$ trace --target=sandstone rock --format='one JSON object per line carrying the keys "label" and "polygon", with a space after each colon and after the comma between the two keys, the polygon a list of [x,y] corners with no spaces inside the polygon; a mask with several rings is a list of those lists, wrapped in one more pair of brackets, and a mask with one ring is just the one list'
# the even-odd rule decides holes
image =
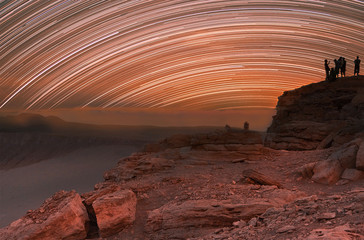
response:
{"label": "sandstone rock", "polygon": [[333,161],[338,160],[343,168],[355,168],[355,162],[358,149],[358,145],[354,144],[347,147],[345,146],[337,151],[333,153],[329,156],[328,161]]}
{"label": "sandstone rock", "polygon": [[245,145],[262,144],[263,142],[262,134],[258,132],[252,131],[243,131],[239,132],[226,132],[206,134],[199,134],[191,137],[191,145],[196,147],[201,145],[208,144],[218,144],[229,145],[236,144]]}
{"label": "sandstone rock", "polygon": [[261,185],[274,185],[280,188],[282,188],[282,185],[276,180],[261,173],[251,169],[250,169],[243,171],[243,175],[245,178],[249,178],[252,181]]}
{"label": "sandstone rock", "polygon": [[143,154],[145,155],[140,155],[128,157],[123,159],[119,162],[117,167],[107,171],[104,174],[104,179],[108,181],[114,181],[116,182],[129,180],[134,178],[140,175],[151,173],[164,170],[170,168],[174,166],[174,161],[169,159],[158,157],[153,157],[153,155],[147,154]]}
{"label": "sandstone rock", "polygon": [[293,232],[296,228],[296,227],[289,225],[282,227],[276,230],[277,234],[278,233]]}
{"label": "sandstone rock", "polygon": [[102,237],[107,237],[117,233],[124,229],[127,226],[133,223],[135,219],[136,207],[137,200],[135,193],[129,190],[121,190],[101,196],[94,200],[92,204],[96,217],[100,235]]}
{"label": "sandstone rock", "polygon": [[318,220],[323,220],[334,219],[336,217],[336,213],[334,212],[331,212],[327,213],[323,213],[319,214],[316,218]]}
{"label": "sandstone rock", "polygon": [[250,219],[248,223],[248,226],[255,227],[257,226],[258,220],[256,217],[254,217]]}
{"label": "sandstone rock", "polygon": [[355,181],[360,179],[364,179],[364,171],[359,170],[355,169],[345,169],[341,177],[343,179],[352,180],[350,181]]}
{"label": "sandstone rock", "polygon": [[267,201],[271,203],[276,207],[279,207],[284,205],[285,204],[292,202],[303,197],[307,197],[305,193],[300,191],[291,191],[287,189],[268,189],[268,187],[276,187],[274,186],[262,186],[261,190],[263,191],[262,196],[263,197],[269,200]]}
{"label": "sandstone rock", "polygon": [[72,240],[85,239],[87,235],[85,224],[88,220],[88,215],[85,207],[82,203],[81,197],[74,191],[68,192],[60,191],[44,202],[40,209],[34,211],[30,211],[22,218],[12,223],[7,227],[0,230],[1,239],[68,239]]}
{"label": "sandstone rock", "polygon": [[363,170],[364,172],[364,141],[362,141],[362,143],[360,145],[359,149],[357,153],[356,160],[356,168],[360,170]]}
{"label": "sandstone rock", "polygon": [[333,125],[323,123],[319,123],[310,121],[293,121],[280,126],[277,126],[274,133],[268,132],[266,137],[265,146],[267,146],[275,149],[298,150],[312,150],[317,148],[317,147],[323,140],[328,135],[333,131],[334,127]]}
{"label": "sandstone rock", "polygon": [[337,160],[330,161],[326,160],[327,161],[322,161],[317,163],[313,169],[314,175],[312,176],[312,180],[318,183],[329,184],[333,184],[337,182],[339,180],[342,173],[344,169],[342,167],[339,161]]}
{"label": "sandstone rock", "polygon": [[237,227],[238,228],[242,228],[246,226],[247,225],[246,221],[242,220],[238,220],[240,221],[233,222],[233,226]]}
{"label": "sandstone rock", "polygon": [[347,78],[339,80],[333,84],[328,85],[327,81],[312,84],[290,91],[285,92],[279,99],[277,106],[277,113],[273,118],[272,124],[268,129],[265,144],[265,146],[277,149],[300,150],[307,150],[319,148],[324,148],[332,146],[339,146],[355,138],[358,132],[363,132],[363,117],[364,111],[361,94],[362,94],[364,87],[362,79]]}
{"label": "sandstone rock", "polygon": [[238,159],[234,159],[233,158],[232,163],[234,163],[244,162],[248,159],[244,158],[236,158]]}
{"label": "sandstone rock", "polygon": [[318,162],[314,162],[306,164],[301,167],[298,168],[297,171],[298,172],[302,175],[302,177],[310,179],[313,175],[314,174],[313,171],[314,168],[317,163]]}
{"label": "sandstone rock", "polygon": [[312,230],[310,234],[306,239],[309,240],[323,240],[327,239],[334,240],[346,240],[359,239],[363,239],[364,237],[364,236],[355,233],[355,229],[350,228],[348,225],[342,225],[344,226],[340,226],[330,229],[316,229]]}
{"label": "sandstone rock", "polygon": [[161,207],[150,212],[148,218],[147,226],[149,231],[153,231],[173,229],[186,229],[190,227],[212,227],[231,226],[232,223],[239,220],[248,220],[255,216],[264,213],[266,209],[274,206],[269,203],[257,200],[245,203],[232,203],[228,201],[206,200],[187,200],[180,204],[174,203],[169,203]]}
{"label": "sandstone rock", "polygon": [[205,150],[208,151],[225,151],[227,150],[225,146],[220,144],[219,145],[213,144],[205,144],[201,147]]}
{"label": "sandstone rock", "polygon": [[225,146],[227,150],[232,151],[236,151],[245,152],[249,153],[250,152],[256,153],[257,152],[261,153],[262,148],[263,150],[263,145],[261,144],[250,144],[246,145],[240,144],[226,144]]}
{"label": "sandstone rock", "polygon": [[335,132],[330,133],[327,137],[323,139],[317,147],[316,149],[323,149],[327,148],[331,146],[333,141],[334,141],[334,137],[338,135],[339,132],[337,131],[333,131]]}

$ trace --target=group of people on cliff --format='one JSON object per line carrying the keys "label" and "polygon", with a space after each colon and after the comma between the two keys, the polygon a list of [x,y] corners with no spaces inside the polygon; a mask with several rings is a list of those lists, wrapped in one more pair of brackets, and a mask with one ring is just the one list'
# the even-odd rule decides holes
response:
{"label": "group of people on cliff", "polygon": [[[337,80],[335,79],[339,77],[339,72],[341,75],[341,77],[345,77],[346,71],[346,61],[344,57],[340,57],[339,59],[334,59],[334,61],[335,67],[330,68],[329,63],[330,65],[330,61],[329,61],[326,59],[325,58],[324,64],[326,75],[326,80],[331,82]],[[360,65],[361,59],[360,61],[359,56],[357,56],[357,57],[354,61],[354,77],[355,75],[359,76],[360,69]]]}

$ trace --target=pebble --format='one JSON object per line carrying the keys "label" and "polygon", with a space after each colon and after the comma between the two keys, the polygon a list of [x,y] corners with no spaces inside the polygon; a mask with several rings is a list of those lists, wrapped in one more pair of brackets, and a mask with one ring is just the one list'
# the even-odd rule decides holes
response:
{"label": "pebble", "polygon": [[248,223],[249,226],[255,227],[257,224],[257,217],[256,219],[255,217],[251,219]]}
{"label": "pebble", "polygon": [[233,226],[238,227],[236,228],[241,228],[246,226],[247,224],[244,220],[240,220],[240,221],[233,222]]}
{"label": "pebble", "polygon": [[296,228],[296,227],[290,225],[286,225],[288,226],[285,226],[276,230],[276,234],[277,233],[293,232]]}
{"label": "pebble", "polygon": [[332,219],[336,217],[336,213],[334,212],[330,213],[323,213],[317,216],[317,220],[321,220]]}

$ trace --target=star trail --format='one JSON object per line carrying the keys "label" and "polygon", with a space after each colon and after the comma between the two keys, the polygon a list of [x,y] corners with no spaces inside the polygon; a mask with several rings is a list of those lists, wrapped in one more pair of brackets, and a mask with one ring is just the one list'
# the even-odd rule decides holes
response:
{"label": "star trail", "polygon": [[328,59],[333,64],[333,59],[342,56],[348,60],[347,75],[352,75],[354,58],[358,55],[364,58],[364,0],[282,0],[278,1],[264,0],[122,0],[102,0],[8,1],[0,1],[0,109],[11,109],[103,108],[183,109],[196,110],[222,110],[256,108],[274,108],[278,97],[282,92],[310,83],[324,80],[323,60]]}

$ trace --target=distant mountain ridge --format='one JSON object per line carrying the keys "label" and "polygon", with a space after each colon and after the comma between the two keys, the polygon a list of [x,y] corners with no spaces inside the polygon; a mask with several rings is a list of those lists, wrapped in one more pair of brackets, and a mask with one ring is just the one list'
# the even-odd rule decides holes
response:
{"label": "distant mountain ridge", "polygon": [[57,117],[53,116],[49,116],[45,117],[41,115],[37,114],[26,113],[22,113],[14,116],[0,116],[0,131],[7,131],[11,132],[18,131],[49,131],[58,127],[64,126],[68,124],[61,119]]}
{"label": "distant mountain ridge", "polygon": [[0,117],[0,169],[9,169],[31,164],[70,152],[78,149],[102,145],[120,145],[121,148],[126,145],[130,145],[141,148],[146,144],[152,142],[157,141],[174,134],[183,133],[209,132],[215,130],[217,127],[168,127],[138,126],[108,125],[97,125],[71,122],[67,122],[57,117],[51,116],[46,117],[38,114],[23,113],[15,116],[6,116]]}

